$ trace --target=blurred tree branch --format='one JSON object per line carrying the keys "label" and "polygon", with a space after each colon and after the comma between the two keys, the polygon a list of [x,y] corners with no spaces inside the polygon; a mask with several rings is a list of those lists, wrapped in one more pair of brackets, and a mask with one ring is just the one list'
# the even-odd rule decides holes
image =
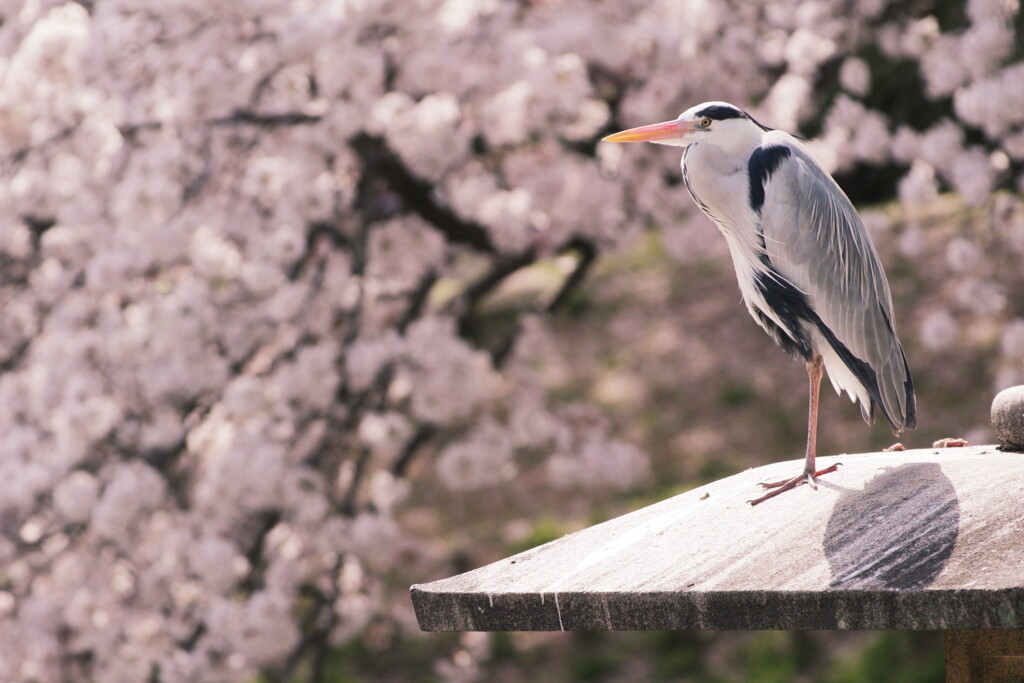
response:
{"label": "blurred tree branch", "polygon": [[405,205],[442,233],[452,243],[465,245],[479,251],[492,253],[496,250],[484,225],[460,218],[455,212],[435,200],[431,184],[418,178],[411,172],[398,155],[393,152],[381,138],[361,132],[350,141],[351,146],[363,162],[366,176],[380,178],[400,197]]}

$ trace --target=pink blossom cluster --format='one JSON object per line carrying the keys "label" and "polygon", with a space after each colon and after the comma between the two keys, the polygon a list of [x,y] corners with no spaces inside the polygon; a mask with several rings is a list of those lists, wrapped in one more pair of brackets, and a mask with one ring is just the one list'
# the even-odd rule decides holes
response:
{"label": "pink blossom cluster", "polygon": [[[662,120],[703,99],[731,100],[772,126],[793,129],[813,118],[824,122],[815,149],[832,169],[895,163],[908,168],[897,195],[908,212],[953,189],[971,206],[990,206],[1007,241],[1024,255],[1021,200],[993,189],[1019,186],[1024,144],[1023,71],[1011,62],[1016,2],[970,0],[967,27],[943,33],[933,17],[886,18],[884,2],[801,1],[758,3],[420,0],[416,2],[260,0],[83,3],[39,0],[5,4],[0,25],[0,518],[0,680],[205,681],[249,680],[262,671],[284,679],[306,666],[317,672],[328,648],[374,634],[414,632],[405,587],[445,568],[443,544],[401,515],[418,482],[440,498],[531,483],[561,492],[625,490],[649,480],[652,463],[595,404],[552,394],[568,383],[571,349],[559,348],[550,321],[598,254],[624,250],[648,225],[662,227],[667,249],[684,261],[715,248],[678,180],[678,156],[595,144],[608,129]],[[877,81],[861,48],[877,45],[884,54],[917,62],[930,99],[953,98],[950,115],[918,131],[865,104]],[[1007,293],[988,277],[969,238],[951,242],[946,256],[956,275],[956,301],[987,316],[1007,316]],[[1024,325],[1018,317],[997,334],[1007,380],[1024,377]],[[928,345],[941,350],[959,334],[951,314],[936,313],[920,323]],[[496,323],[494,292],[516,279],[533,297]],[[439,673],[475,672],[488,647],[472,638]],[[841,91],[825,105],[815,97],[816,78],[833,63]],[[901,245],[911,254],[920,224],[908,226]],[[538,296],[531,283],[553,274],[556,283]],[[623,383],[604,386],[609,396],[634,395]]]}

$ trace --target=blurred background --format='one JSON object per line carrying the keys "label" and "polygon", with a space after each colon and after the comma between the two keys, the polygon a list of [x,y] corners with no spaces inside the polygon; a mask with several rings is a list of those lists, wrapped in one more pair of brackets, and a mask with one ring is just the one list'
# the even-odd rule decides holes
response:
{"label": "blurred background", "polygon": [[[751,466],[803,456],[806,413],[805,369],[779,352],[744,312],[724,242],[681,186],[678,149],[598,143],[610,131],[672,118],[702,100],[730,100],[770,126],[801,134],[859,207],[890,277],[899,331],[918,387],[919,428],[901,437],[911,449],[951,435],[989,443],[988,410],[995,391],[1024,381],[1024,79],[1022,17],[1017,0],[776,0],[476,0],[169,0],[28,1],[0,4],[0,679],[12,681],[942,681],[940,633],[600,633],[422,634],[416,627],[407,587],[476,567]],[[884,425],[864,426],[857,408],[825,391],[820,422],[819,453],[862,452],[894,442]]]}

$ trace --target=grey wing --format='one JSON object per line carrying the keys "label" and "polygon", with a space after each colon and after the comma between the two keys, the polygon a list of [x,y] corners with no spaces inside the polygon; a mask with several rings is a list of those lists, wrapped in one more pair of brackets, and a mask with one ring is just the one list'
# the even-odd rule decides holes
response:
{"label": "grey wing", "polygon": [[845,390],[856,400],[860,400],[865,419],[873,418],[873,405],[878,404],[894,432],[916,425],[916,409],[912,379],[895,328],[890,290],[876,251],[856,211],[839,186],[793,137],[777,132],[768,133],[764,150],[782,146],[790,151],[786,154],[775,153],[774,169],[763,176],[763,191],[760,221],[766,255],[773,269],[805,294],[810,308],[817,344],[835,388]]}

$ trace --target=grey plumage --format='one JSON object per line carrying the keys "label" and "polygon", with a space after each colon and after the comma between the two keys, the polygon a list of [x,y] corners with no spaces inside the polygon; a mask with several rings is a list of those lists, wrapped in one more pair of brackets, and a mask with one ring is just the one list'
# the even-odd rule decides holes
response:
{"label": "grey plumage", "polygon": [[846,391],[860,406],[863,418],[870,422],[877,406],[894,433],[916,426],[916,407],[912,378],[896,332],[890,291],[878,255],[855,209],[833,178],[822,168],[798,139],[784,132],[768,129],[731,104],[711,101],[689,109],[674,120],[633,129],[607,137],[608,142],[646,141],[684,147],[682,166],[684,184],[696,203],[716,224],[728,243],[742,297],[751,315],[784,350],[807,361],[811,396],[805,476],[767,486],[781,486],[780,490],[750,502],[756,503],[806,481],[813,483],[819,378],[823,364],[836,391]]}
{"label": "grey plumage", "polygon": [[[823,355],[825,366],[836,390],[845,389],[860,401],[863,417],[870,422],[876,403],[895,433],[916,426],[916,408],[911,375],[895,330],[891,294],[880,260],[856,211],[842,190],[794,138],[783,133],[766,133],[766,145],[784,145],[792,152],[765,182],[765,198],[758,225],[764,237],[767,260],[785,278],[808,296],[810,307],[836,339],[818,339],[815,345]],[[867,368],[856,367],[851,361],[861,361]],[[824,338],[822,329],[815,331]]]}

